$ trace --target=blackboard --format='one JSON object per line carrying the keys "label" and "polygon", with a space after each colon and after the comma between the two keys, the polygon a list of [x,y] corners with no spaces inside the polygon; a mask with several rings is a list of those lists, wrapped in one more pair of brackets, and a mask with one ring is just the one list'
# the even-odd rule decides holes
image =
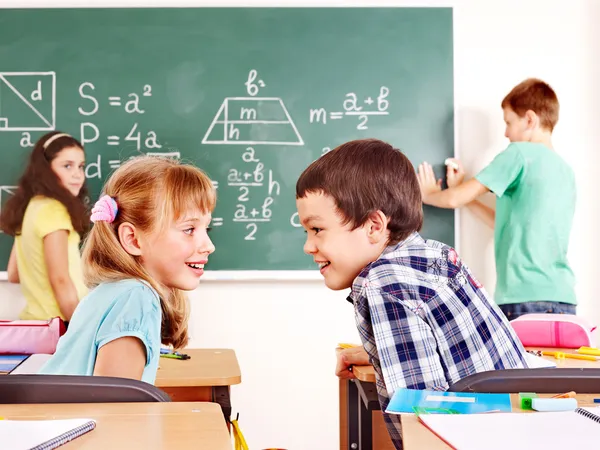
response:
{"label": "blackboard", "polygon": [[[305,236],[295,214],[295,183],[302,170],[325,151],[351,139],[373,137],[383,139],[402,149],[415,165],[427,159],[441,175],[444,160],[454,154],[453,39],[452,8],[171,8],[87,9],[1,9],[0,19],[0,204],[5,202],[22,171],[32,144],[46,131],[56,129],[73,134],[85,144],[87,162],[86,173],[92,201],[96,201],[102,185],[111,171],[127,158],[140,153],[158,153],[177,157],[202,167],[216,183],[219,201],[214,216],[212,236],[217,249],[210,261],[210,270],[270,271],[316,269],[312,259],[301,251]],[[454,212],[426,207],[423,235],[454,245]],[[13,238],[0,235],[0,267],[5,268]]]}

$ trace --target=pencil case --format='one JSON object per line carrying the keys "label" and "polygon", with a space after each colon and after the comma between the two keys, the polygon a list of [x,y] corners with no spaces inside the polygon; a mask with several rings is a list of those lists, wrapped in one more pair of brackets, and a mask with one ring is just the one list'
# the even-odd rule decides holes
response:
{"label": "pencil case", "polygon": [[596,347],[591,333],[597,328],[591,326],[581,317],[575,315],[547,313],[549,314],[525,314],[509,322],[524,346],[537,347],[568,348],[578,348],[582,346]]}
{"label": "pencil case", "polygon": [[0,354],[34,354],[38,353],[51,354],[55,352],[59,338],[65,333],[66,329],[65,325],[61,318],[57,317],[47,320],[18,320],[10,321],[0,320]]}

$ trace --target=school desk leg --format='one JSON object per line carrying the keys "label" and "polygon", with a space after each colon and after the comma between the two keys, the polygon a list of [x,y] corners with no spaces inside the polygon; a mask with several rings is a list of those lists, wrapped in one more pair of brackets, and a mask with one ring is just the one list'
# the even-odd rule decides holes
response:
{"label": "school desk leg", "polygon": [[230,386],[214,386],[212,389],[212,402],[218,403],[221,407],[226,421],[228,425],[231,417],[231,410],[232,412],[230,397]]}
{"label": "school desk leg", "polygon": [[339,434],[340,450],[348,450],[347,441],[348,420],[347,413],[347,396],[348,384],[347,380],[339,379]]}
{"label": "school desk leg", "polygon": [[356,383],[352,380],[346,380],[346,410],[347,424],[345,446],[344,450],[360,450],[359,443],[359,432],[360,420],[359,416],[360,400],[359,394]]}
{"label": "school desk leg", "polygon": [[204,386],[200,387],[162,387],[161,389],[168,394],[173,402],[213,402],[217,403],[221,406],[228,428],[230,427],[231,404],[230,395],[230,390],[229,386]]}

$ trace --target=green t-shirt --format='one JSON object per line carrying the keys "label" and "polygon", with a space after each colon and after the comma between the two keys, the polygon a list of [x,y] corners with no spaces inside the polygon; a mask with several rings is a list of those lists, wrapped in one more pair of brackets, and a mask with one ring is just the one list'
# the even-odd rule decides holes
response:
{"label": "green t-shirt", "polygon": [[542,144],[525,142],[513,142],[477,175],[476,179],[497,196],[495,227],[495,251],[497,278],[495,298],[497,304],[508,304],[535,301],[556,301],[577,304],[574,289],[574,275],[568,263],[567,253],[576,200],[576,185],[573,170],[557,153]]}

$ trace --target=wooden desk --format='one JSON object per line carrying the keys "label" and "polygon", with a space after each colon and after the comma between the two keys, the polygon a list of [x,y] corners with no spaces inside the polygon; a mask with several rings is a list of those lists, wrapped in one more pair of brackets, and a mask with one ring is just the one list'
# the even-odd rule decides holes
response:
{"label": "wooden desk", "polygon": [[[401,418],[404,450],[419,450],[423,449],[432,450],[449,450],[451,448],[422,424],[419,421],[415,415],[403,414]],[[578,405],[584,407],[589,406],[593,407],[598,405],[593,403],[593,399],[598,395],[590,394],[581,394],[577,395]],[[511,397],[512,408],[514,413],[533,413],[530,411],[524,411],[520,409],[520,403],[518,394],[512,394]],[[540,394],[540,397],[551,397],[553,394]]]}
{"label": "wooden desk", "polygon": [[160,358],[155,385],[167,393],[174,402],[206,401],[220,403],[226,418],[230,417],[231,412],[230,393],[230,386],[241,383],[241,373],[234,350],[228,349],[184,349],[180,353],[188,354],[192,359],[182,360],[166,358]]}
{"label": "wooden desk", "polygon": [[128,450],[197,449],[232,450],[231,439],[219,406],[213,403],[192,402],[194,403],[121,403],[69,404],[38,404],[0,405],[0,416],[10,419],[34,420],[78,418],[91,418],[96,420],[96,429],[72,441],[61,448],[67,450],[74,449],[99,450],[123,448]]}
{"label": "wooden desk", "polygon": [[[564,359],[560,360],[550,356],[541,356],[543,358],[556,363],[558,368],[600,368],[600,359],[597,361],[592,361],[573,359]],[[357,378],[362,382],[375,383],[375,374],[372,365],[366,366],[354,366],[353,371]],[[526,350],[557,351],[568,353],[577,354],[576,349],[537,348],[527,347]]]}
{"label": "wooden desk", "polygon": [[[358,380],[341,380],[339,385],[340,399],[339,403],[340,407],[340,450],[352,449],[348,442],[354,443],[361,450],[395,450],[388,434],[378,402],[374,401],[376,394],[374,385],[375,381],[375,375],[373,367],[369,366],[353,366],[353,372]],[[558,368],[600,368],[600,361],[591,361],[572,359],[557,360],[550,356],[542,357],[556,363]],[[567,353],[576,353],[576,349],[534,348],[528,348],[526,350],[537,350],[560,351]]]}

